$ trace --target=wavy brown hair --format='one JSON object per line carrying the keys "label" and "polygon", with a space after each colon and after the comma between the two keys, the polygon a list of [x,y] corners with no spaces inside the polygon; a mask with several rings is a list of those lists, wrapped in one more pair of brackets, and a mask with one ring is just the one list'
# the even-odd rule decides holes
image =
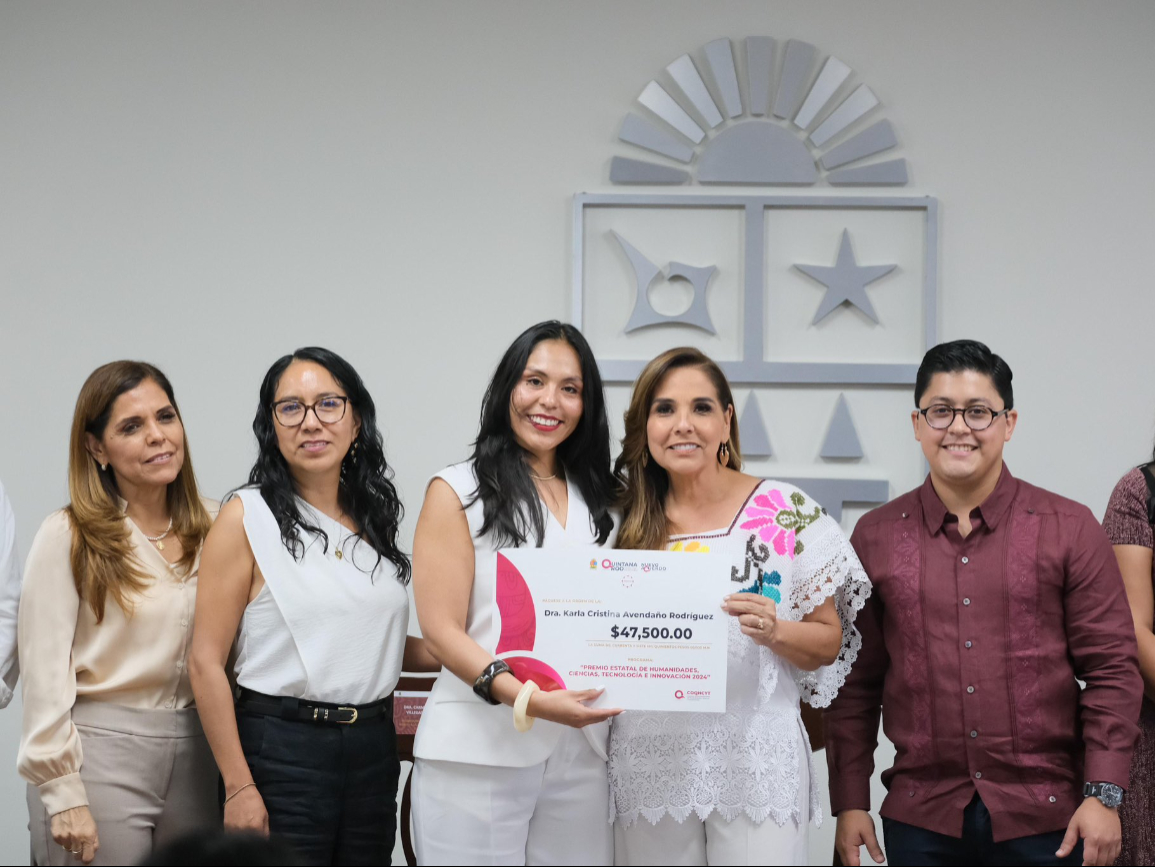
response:
{"label": "wavy brown hair", "polygon": [[[151,581],[134,554],[130,530],[118,502],[120,494],[113,469],[101,470],[85,444],[88,433],[102,440],[116,399],[149,379],[162,388],[180,418],[171,383],[157,367],[140,361],[115,361],[97,368],[84,383],[76,402],[69,447],[69,481],[70,503],[65,510],[72,528],[71,566],[78,595],[91,606],[99,624],[103,619],[107,597],[111,597],[127,615],[132,613],[131,593],[142,591]],[[190,570],[212,522],[200,501],[186,434],[183,446],[185,460],[177,478],[167,486],[167,503],[172,519],[172,532],[181,542],[183,553],[178,565]]]}
{"label": "wavy brown hair", "polygon": [[[648,449],[647,424],[655,394],[667,375],[675,369],[692,368],[700,370],[712,381],[722,408],[735,406],[728,381],[718,365],[698,349],[691,347],[679,347],[665,351],[648,363],[636,381],[629,406],[624,416],[625,434],[622,440],[622,451],[615,463],[614,474],[619,483],[619,505],[624,515],[615,546],[630,549],[661,549],[670,535],[664,507],[670,479],[666,472],[651,456]],[[726,465],[740,471],[741,463],[737,412],[733,412],[730,423],[729,456]]]}

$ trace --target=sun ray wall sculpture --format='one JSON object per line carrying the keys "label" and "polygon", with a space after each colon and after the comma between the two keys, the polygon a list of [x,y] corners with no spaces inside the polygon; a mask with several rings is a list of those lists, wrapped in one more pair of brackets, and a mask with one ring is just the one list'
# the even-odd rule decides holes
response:
{"label": "sun ray wall sculpture", "polygon": [[[854,82],[854,70],[836,56],[822,57],[816,46],[799,40],[787,40],[782,51],[771,37],[748,37],[744,42],[746,64],[738,63],[731,39],[717,39],[703,46],[705,77],[692,57],[684,53],[665,68],[666,82],[650,80],[636,99],[647,114],[627,113],[619,130],[619,140],[650,153],[645,157],[614,156],[610,166],[610,180],[616,184],[678,185],[688,183],[812,186],[816,184],[902,186],[910,180],[904,157],[872,163],[862,162],[899,146],[891,122],[875,117],[882,102],[868,85]],[[689,167],[677,167],[654,158],[663,157]],[[847,138],[844,134],[861,126],[865,127]]]}

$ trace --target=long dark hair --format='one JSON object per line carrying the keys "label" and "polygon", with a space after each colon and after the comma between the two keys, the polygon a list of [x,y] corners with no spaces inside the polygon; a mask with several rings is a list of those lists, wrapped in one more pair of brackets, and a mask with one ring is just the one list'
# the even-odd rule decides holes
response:
{"label": "long dark hair", "polygon": [[571,346],[578,356],[583,383],[583,411],[575,430],[558,446],[557,459],[569,482],[576,485],[588,507],[599,545],[606,541],[614,523],[609,512],[616,488],[610,469],[610,439],[603,384],[592,350],[578,328],[552,319],[529,327],[512,342],[494,371],[482,403],[478,436],[471,455],[479,485],[470,503],[482,500],[484,520],[479,534],[491,533],[498,545],[524,546],[531,534],[537,547],[543,544],[545,519],[535,487],[530,477],[524,449],[515,440],[510,421],[510,404],[513,391],[521,378],[533,349],[543,340],[560,340]]}
{"label": "long dark hair", "polygon": [[347,453],[342,463],[338,501],[342,510],[352,518],[359,528],[358,544],[365,541],[379,555],[373,569],[385,558],[395,565],[399,581],[408,583],[411,572],[410,560],[397,544],[397,533],[404,512],[385,458],[382,438],[376,423],[375,405],[361,378],[353,367],[336,353],[320,347],[305,347],[278,359],[267,372],[261,385],[259,403],[253,423],[253,430],[258,443],[258,455],[249,476],[248,485],[257,487],[278,523],[284,545],[296,560],[304,556],[305,546],[300,537],[301,530],[320,537],[324,551],[329,547],[327,534],[308,520],[298,506],[296,485],[278,444],[273,413],[273,404],[280,378],[293,360],[311,361],[325,368],[342,388],[360,422],[355,459]]}

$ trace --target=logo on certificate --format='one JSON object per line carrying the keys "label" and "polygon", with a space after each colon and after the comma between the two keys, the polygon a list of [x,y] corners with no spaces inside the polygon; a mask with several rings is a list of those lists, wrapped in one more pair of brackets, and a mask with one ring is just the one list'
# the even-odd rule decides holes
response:
{"label": "logo on certificate", "polygon": [[680,690],[676,690],[674,694],[676,699],[684,699],[684,691]]}

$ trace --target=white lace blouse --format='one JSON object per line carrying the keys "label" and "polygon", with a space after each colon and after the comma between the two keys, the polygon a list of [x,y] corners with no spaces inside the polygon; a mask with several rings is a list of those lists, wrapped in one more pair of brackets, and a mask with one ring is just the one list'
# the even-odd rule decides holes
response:
{"label": "white lace blouse", "polygon": [[799,699],[817,707],[827,707],[842,685],[862,643],[853,621],[870,593],[869,580],[841,528],[818,504],[790,485],[765,479],[753,490],[729,528],[703,534],[671,537],[670,550],[722,553],[729,556],[734,589],[757,592],[775,600],[779,618],[796,622],[833,595],[843,630],[842,649],[834,663],[812,672],[802,671],[741,633],[736,617],[729,624],[726,713],[672,713],[631,711],[612,721],[609,766],[614,818],[628,827],[640,816],[655,824],[667,813],[681,823],[693,812],[702,821],[716,809],[728,822],[744,812],[757,824],[771,816],[777,824],[822,820],[818,796],[812,784],[808,804],[801,803],[800,767],[808,767],[813,781],[810,747],[801,719]]}

